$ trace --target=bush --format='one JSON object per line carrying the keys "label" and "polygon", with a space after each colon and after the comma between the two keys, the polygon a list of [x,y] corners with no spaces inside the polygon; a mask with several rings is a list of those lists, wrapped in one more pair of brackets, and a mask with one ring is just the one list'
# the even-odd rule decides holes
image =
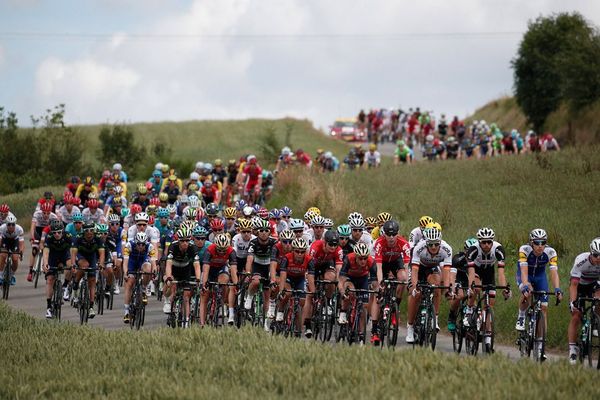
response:
{"label": "bush", "polygon": [[141,144],[137,146],[133,129],[130,125],[116,124],[115,125],[102,127],[99,136],[100,147],[98,151],[98,156],[101,162],[105,165],[111,165],[118,162],[122,164],[124,170],[134,170],[142,160],[146,157],[147,153],[146,148]]}

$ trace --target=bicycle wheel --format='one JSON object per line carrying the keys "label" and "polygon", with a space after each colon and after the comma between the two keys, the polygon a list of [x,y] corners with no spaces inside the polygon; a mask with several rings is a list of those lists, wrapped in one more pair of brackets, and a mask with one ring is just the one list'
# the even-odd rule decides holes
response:
{"label": "bicycle wheel", "polygon": [[476,308],[472,313],[470,318],[469,325],[465,333],[465,349],[467,354],[475,356],[477,354],[479,346],[479,342],[481,341],[480,332],[477,326],[480,325],[479,318],[479,312]]}
{"label": "bicycle wheel", "polygon": [[3,299],[7,300],[9,296],[9,292],[11,284],[11,271],[12,265],[11,258],[9,257],[5,266],[5,268],[3,272],[3,277],[4,279],[2,287],[3,291]]}
{"label": "bicycle wheel", "polygon": [[537,329],[532,330],[533,349],[535,361],[542,362],[544,361],[546,335],[545,318],[543,312],[538,312],[535,324]]}
{"label": "bicycle wheel", "polygon": [[[495,325],[493,309],[488,307],[486,314],[486,319],[489,319],[490,323],[490,329],[488,333],[486,329],[485,319],[482,323],[482,331],[483,335],[481,335],[484,340],[482,344],[482,348],[486,354],[494,354],[494,347]],[[486,343],[486,337],[490,338],[489,343],[490,344]]]}
{"label": "bicycle wheel", "polygon": [[141,291],[141,287],[139,291],[138,289],[137,298],[135,302],[136,304],[136,309],[135,318],[132,322],[132,326],[135,325],[136,330],[139,330],[143,322],[144,310],[144,306],[142,300]]}
{"label": "bicycle wheel", "polygon": [[115,282],[114,279],[112,285],[110,285],[109,290],[109,295],[106,308],[110,310],[113,310],[114,300],[114,292]]}
{"label": "bicycle wheel", "polygon": [[283,331],[284,337],[287,337],[292,336],[293,338],[293,330],[295,325],[293,311],[292,306],[291,308],[288,304],[284,313]]}
{"label": "bicycle wheel", "polygon": [[453,346],[453,350],[458,354],[460,354],[462,350],[464,335],[463,318],[464,316],[462,311],[463,307],[461,305],[456,316],[455,328],[452,332]]}
{"label": "bicycle wheel", "polygon": [[34,270],[34,288],[37,288],[40,274],[41,272],[42,253],[38,250],[35,261]]}
{"label": "bicycle wheel", "polygon": [[[215,293],[214,298],[215,296],[213,304],[214,312],[212,316],[212,326],[217,327],[221,326],[223,318],[223,307],[222,302],[219,295]],[[216,287],[214,290],[218,290]]]}
{"label": "bicycle wheel", "polygon": [[313,314],[311,320],[311,327],[313,334],[313,339],[316,340],[320,338],[321,332],[322,323],[324,307],[322,299],[318,298],[313,301]]}
{"label": "bicycle wheel", "polygon": [[263,296],[262,290],[259,289],[255,295],[253,300],[254,302],[253,325],[255,326],[264,327],[264,317]]}
{"label": "bicycle wheel", "polygon": [[133,329],[135,325],[136,315],[137,317],[139,304],[138,301],[138,294],[139,290],[137,285],[135,285],[133,290],[130,302],[129,317],[130,317],[129,322],[130,329]]}
{"label": "bicycle wheel", "polygon": [[434,351],[436,346],[437,338],[437,332],[435,320],[436,318],[435,311],[433,307],[433,305],[431,305],[428,314],[428,320],[429,318],[428,326],[428,330],[427,334],[429,343],[431,346],[432,351]]}
{"label": "bicycle wheel", "polygon": [[358,344],[359,339],[360,325],[360,321],[362,314],[362,305],[358,304],[355,304],[356,310],[354,318],[352,321],[352,325],[350,330],[348,334],[348,344],[351,345],[356,341]]}
{"label": "bicycle wheel", "polygon": [[[397,343],[399,326],[399,312],[395,303],[390,308],[386,323],[385,332],[386,330],[386,342],[388,347],[395,347]],[[383,338],[382,341],[383,344]]]}
{"label": "bicycle wheel", "polygon": [[89,296],[87,292],[87,283],[83,279],[80,283],[79,300],[79,304],[80,324],[82,325],[88,321],[89,305]]}
{"label": "bicycle wheel", "polygon": [[600,317],[594,313],[590,331],[592,332],[590,343],[591,343],[590,350],[589,360],[591,360],[590,365],[594,364],[593,363],[593,358],[595,357],[597,361],[597,369],[600,369],[600,337],[593,334],[594,330],[600,331]]}
{"label": "bicycle wheel", "polygon": [[105,288],[103,279],[103,275],[99,272],[99,278],[97,279],[96,288],[96,297],[97,311],[99,315],[103,315],[104,305]]}

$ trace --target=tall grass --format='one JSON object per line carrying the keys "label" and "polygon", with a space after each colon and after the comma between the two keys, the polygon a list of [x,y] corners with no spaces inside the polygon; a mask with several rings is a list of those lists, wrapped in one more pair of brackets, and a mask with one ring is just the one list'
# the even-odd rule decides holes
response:
{"label": "tall grass", "polygon": [[467,358],[421,350],[396,352],[371,348],[323,345],[310,341],[292,340],[268,335],[259,330],[245,329],[241,331],[205,329],[171,330],[167,328],[151,331],[109,331],[66,324],[53,324],[11,311],[5,304],[0,304],[0,350],[3,357],[4,372],[0,376],[0,398],[111,398],[137,399],[160,398],[231,398],[248,399],[281,397],[326,399],[339,398],[429,398],[441,396],[452,398],[524,398],[534,395],[540,398],[557,398],[574,395],[591,398],[598,395],[596,371],[567,366],[565,361],[540,365],[527,361],[515,363],[500,355],[483,358]]}
{"label": "tall grass", "polygon": [[[444,237],[456,251],[461,249],[466,238],[474,236],[478,228],[488,225],[494,229],[498,240],[505,246],[508,256],[506,272],[509,281],[514,287],[518,246],[527,242],[528,234],[533,228],[542,227],[549,232],[549,244],[555,247],[559,255],[559,269],[563,291],[567,290],[569,272],[577,255],[587,250],[590,240],[600,235],[600,214],[597,210],[597,189],[600,184],[600,160],[597,156],[600,147],[596,146],[572,148],[559,153],[521,156],[508,156],[485,160],[448,161],[436,163],[421,163],[410,166],[385,166],[377,170],[351,171],[333,174],[311,174],[302,169],[290,171],[290,176],[280,176],[278,190],[270,206],[289,205],[294,211],[294,216],[301,216],[309,206],[319,206],[325,216],[334,218],[335,223],[343,223],[350,212],[357,210],[370,217],[382,211],[391,212],[400,222],[402,234],[407,235],[422,215],[430,215],[442,224]],[[550,321],[549,344],[554,347],[566,345],[566,332],[569,314],[564,303],[561,307],[550,307]],[[497,309],[500,336],[510,343],[514,340],[514,319],[516,315],[517,298],[506,303],[499,300]],[[447,314],[444,308],[441,316],[444,321]]]}
{"label": "tall grass", "polygon": [[65,187],[57,186],[47,186],[34,189],[26,190],[22,192],[3,196],[0,199],[0,203],[5,203],[9,205],[12,213],[16,216],[18,220],[17,223],[23,227],[26,232],[29,230],[33,213],[38,200],[42,197],[45,191],[49,191],[53,192],[56,198],[60,198]]}

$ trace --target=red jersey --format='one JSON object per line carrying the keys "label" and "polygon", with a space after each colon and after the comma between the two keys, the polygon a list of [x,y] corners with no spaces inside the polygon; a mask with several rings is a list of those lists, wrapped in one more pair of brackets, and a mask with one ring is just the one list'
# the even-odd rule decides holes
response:
{"label": "red jersey", "polygon": [[303,153],[299,155],[297,155],[297,162],[298,162],[306,166],[308,166],[311,162],[311,158],[307,153]]}
{"label": "red jersey", "polygon": [[232,265],[237,265],[237,262],[235,250],[231,246],[223,253],[218,252],[215,243],[209,245],[207,249],[204,257],[203,264],[209,264],[210,268],[221,268],[227,264]]}
{"label": "red jersey", "polygon": [[375,241],[374,246],[375,262],[377,263],[390,262],[395,261],[402,257],[404,265],[408,265],[410,261],[410,245],[402,235],[397,235],[395,243],[391,246],[389,246],[386,237],[381,236]]}
{"label": "red jersey", "polygon": [[295,262],[293,253],[289,253],[284,257],[282,259],[280,267],[280,272],[287,272],[287,276],[292,277],[304,277],[306,273],[314,275],[314,260],[307,254],[305,254],[302,263],[297,263]]}
{"label": "red jersey", "polygon": [[325,253],[325,240],[317,240],[311,244],[309,251],[309,255],[315,260],[315,264],[318,265],[325,263],[331,262],[336,266],[341,266],[343,262],[343,251],[339,245],[333,252]]}
{"label": "red jersey", "polygon": [[271,253],[271,261],[273,261],[277,262],[277,265],[276,270],[279,271],[281,262],[282,262],[284,257],[287,255],[292,253],[291,251],[286,253],[283,248],[283,244],[281,242],[277,242],[272,248]]}
{"label": "red jersey", "polygon": [[355,278],[363,277],[367,276],[371,273],[375,274],[375,262],[373,257],[369,256],[366,263],[364,267],[359,266],[357,262],[355,253],[350,253],[345,257],[342,268],[340,271],[340,276],[347,276]]}
{"label": "red jersey", "polygon": [[262,173],[262,168],[257,164],[253,165],[246,163],[246,164],[243,170],[243,173],[247,175],[248,178],[247,178],[249,182],[257,182]]}

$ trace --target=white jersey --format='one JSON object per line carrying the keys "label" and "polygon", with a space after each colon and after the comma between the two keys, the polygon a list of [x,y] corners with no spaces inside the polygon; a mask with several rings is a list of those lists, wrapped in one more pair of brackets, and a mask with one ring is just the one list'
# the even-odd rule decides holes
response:
{"label": "white jersey", "polygon": [[593,265],[590,260],[590,252],[585,252],[577,256],[574,262],[574,265],[570,273],[571,278],[579,279],[579,284],[584,285],[588,285],[593,284],[597,282],[600,284],[600,265]]}
{"label": "white jersey", "polygon": [[282,220],[280,220],[276,225],[276,230],[277,234],[278,234],[285,230],[289,229],[288,223],[286,221]]}
{"label": "white jersey", "polygon": [[32,220],[32,223],[35,223],[36,227],[45,227],[49,225],[52,220],[57,220],[59,219],[56,214],[52,213],[50,213],[48,218],[46,220],[43,215],[43,214],[44,213],[40,210],[34,212]]}
{"label": "white jersey", "polygon": [[64,205],[59,208],[58,213],[59,216],[62,222],[66,225],[72,222],[74,222],[73,221],[72,217],[73,213],[78,212],[79,214],[79,208],[73,206],[71,209],[71,212],[68,211],[66,206]]}
{"label": "white jersey", "polygon": [[422,230],[420,227],[416,227],[410,232],[408,240],[410,248],[414,247],[423,239],[423,235]]}
{"label": "white jersey", "polygon": [[421,241],[414,247],[411,264],[427,268],[435,268],[439,266],[443,267],[452,265],[452,249],[449,244],[442,240],[440,246],[438,253],[434,255],[429,252],[426,241]]}
{"label": "white jersey", "polygon": [[13,240],[24,241],[24,236],[23,238],[24,233],[23,229],[20,225],[16,224],[15,227],[14,231],[12,233],[8,231],[8,228],[6,224],[2,224],[0,227],[0,239],[8,239]]}
{"label": "white jersey", "polygon": [[360,239],[359,237],[358,243],[362,243],[366,244],[371,251],[372,254],[373,250],[373,240],[371,234],[365,230],[365,232],[364,230]]}
{"label": "white jersey", "polygon": [[502,245],[494,240],[491,249],[488,253],[484,253],[481,248],[479,242],[478,243],[466,250],[466,257],[469,264],[474,266],[483,268],[492,267],[497,263],[499,267],[504,267],[505,261],[505,252]]}
{"label": "white jersey", "polygon": [[[160,234],[159,230],[155,227],[148,224],[145,231],[151,243],[158,243],[160,240]],[[127,233],[127,237],[123,238],[124,241],[135,238],[135,236],[138,232],[137,225],[134,224],[128,228]]]}
{"label": "white jersey", "polygon": [[[6,216],[6,217],[11,216],[15,217],[14,216],[14,214],[13,213],[9,211]],[[0,224],[1,226],[4,222],[4,217],[3,219],[1,215],[0,218]]]}
{"label": "white jersey", "polygon": [[369,151],[365,153],[365,162],[366,162],[368,166],[375,166],[380,165],[381,161],[381,156],[379,152],[378,151],[374,151],[374,152]]}
{"label": "white jersey", "polygon": [[256,236],[251,234],[248,241],[243,240],[242,234],[237,233],[232,240],[232,247],[234,248],[235,252],[237,258],[247,258],[248,254],[248,250],[250,243],[250,241],[256,238]]}
{"label": "white jersey", "polygon": [[92,222],[97,224],[100,223],[105,223],[104,212],[101,208],[97,208],[95,212],[92,213],[90,209],[89,208],[85,208],[82,212],[83,218],[86,223]]}

